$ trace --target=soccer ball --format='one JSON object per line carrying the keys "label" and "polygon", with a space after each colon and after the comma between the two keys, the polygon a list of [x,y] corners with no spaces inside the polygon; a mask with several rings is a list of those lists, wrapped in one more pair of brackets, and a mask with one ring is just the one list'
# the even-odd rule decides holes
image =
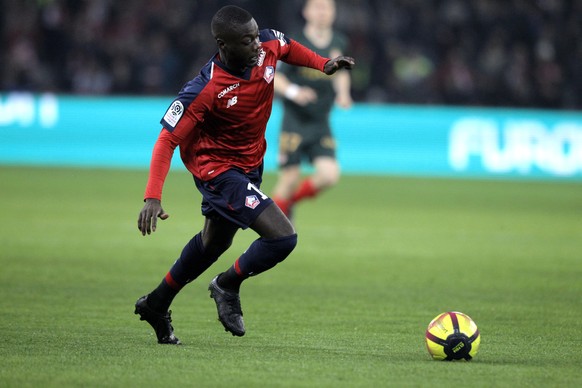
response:
{"label": "soccer ball", "polygon": [[475,356],[479,348],[480,342],[480,334],[476,324],[470,317],[465,314],[458,312],[445,312],[434,318],[430,323],[426,331],[425,338],[427,349],[433,359],[450,361],[463,359],[469,361]]}

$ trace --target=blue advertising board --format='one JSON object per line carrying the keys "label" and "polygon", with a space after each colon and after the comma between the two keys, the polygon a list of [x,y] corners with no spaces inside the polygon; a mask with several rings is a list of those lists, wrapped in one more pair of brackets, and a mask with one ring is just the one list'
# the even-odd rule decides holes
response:
{"label": "blue advertising board", "polygon": [[[446,107],[428,106],[356,104],[351,110],[333,110],[332,123],[338,142],[338,158],[345,173],[459,177],[487,177],[582,180],[582,112],[564,111]],[[25,165],[147,168],[153,145],[161,128],[159,122],[172,101],[172,97],[88,97],[12,93],[0,95],[0,164]],[[265,160],[267,172],[276,170],[278,130],[282,115],[280,104],[276,100],[267,130],[268,151]],[[172,168],[182,168],[177,152]]]}

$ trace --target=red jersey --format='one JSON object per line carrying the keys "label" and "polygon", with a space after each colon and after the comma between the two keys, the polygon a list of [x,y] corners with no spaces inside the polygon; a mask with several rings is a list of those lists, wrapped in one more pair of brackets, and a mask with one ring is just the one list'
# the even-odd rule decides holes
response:
{"label": "red jersey", "polygon": [[286,37],[280,32],[273,30],[261,30],[259,36],[261,46],[257,64],[242,74],[235,75],[225,67],[217,54],[202,68],[198,76],[186,84],[172,103],[161,121],[163,128],[154,147],[145,198],[161,198],[163,184],[167,175],[175,148],[179,145],[182,160],[187,169],[197,178],[203,180],[210,180],[228,169],[235,168],[248,172],[260,166],[266,150],[265,134],[267,123],[271,113],[274,91],[273,83],[278,59],[293,65],[309,67],[323,71],[324,65],[329,59],[320,56],[298,43]]}

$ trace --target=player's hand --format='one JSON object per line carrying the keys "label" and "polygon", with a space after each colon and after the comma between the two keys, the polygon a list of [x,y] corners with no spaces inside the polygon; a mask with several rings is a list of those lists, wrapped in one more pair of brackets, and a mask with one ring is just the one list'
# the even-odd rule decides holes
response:
{"label": "player's hand", "polygon": [[343,68],[348,69],[352,69],[355,64],[355,60],[353,58],[345,56],[338,56],[337,58],[331,59],[325,64],[324,69],[324,73],[328,75],[332,75],[338,70]]}
{"label": "player's hand", "polygon": [[299,87],[298,93],[297,94],[293,100],[295,103],[301,106],[305,106],[311,103],[314,103],[317,99],[317,93],[312,88],[303,86],[305,87]]}
{"label": "player's hand", "polygon": [[167,219],[170,216],[162,208],[160,200],[151,198],[145,199],[145,204],[139,214],[138,221],[138,228],[144,236],[151,233],[156,231],[157,223],[157,219],[159,218],[163,220]]}

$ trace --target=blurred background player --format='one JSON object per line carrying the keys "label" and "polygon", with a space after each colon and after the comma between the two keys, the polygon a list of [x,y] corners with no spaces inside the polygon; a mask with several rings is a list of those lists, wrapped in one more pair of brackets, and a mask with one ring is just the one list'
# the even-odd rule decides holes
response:
{"label": "blurred background player", "polygon": [[[295,205],[303,199],[315,197],[324,190],[335,185],[339,181],[340,170],[336,157],[336,145],[330,125],[330,113],[334,103],[343,108],[349,108],[352,104],[350,89],[351,80],[348,72],[344,71],[338,72],[331,78],[310,69],[283,65],[275,78],[275,91],[284,98],[283,104],[284,108],[283,121],[280,135],[279,154],[280,173],[273,194],[273,200],[289,218]],[[294,37],[300,43],[323,56],[332,58],[341,55],[345,50],[347,39],[332,28],[336,17],[336,7],[335,0],[306,0],[302,10],[305,23],[303,30]],[[314,168],[313,174],[302,180],[301,165],[302,160],[307,160]]]}

